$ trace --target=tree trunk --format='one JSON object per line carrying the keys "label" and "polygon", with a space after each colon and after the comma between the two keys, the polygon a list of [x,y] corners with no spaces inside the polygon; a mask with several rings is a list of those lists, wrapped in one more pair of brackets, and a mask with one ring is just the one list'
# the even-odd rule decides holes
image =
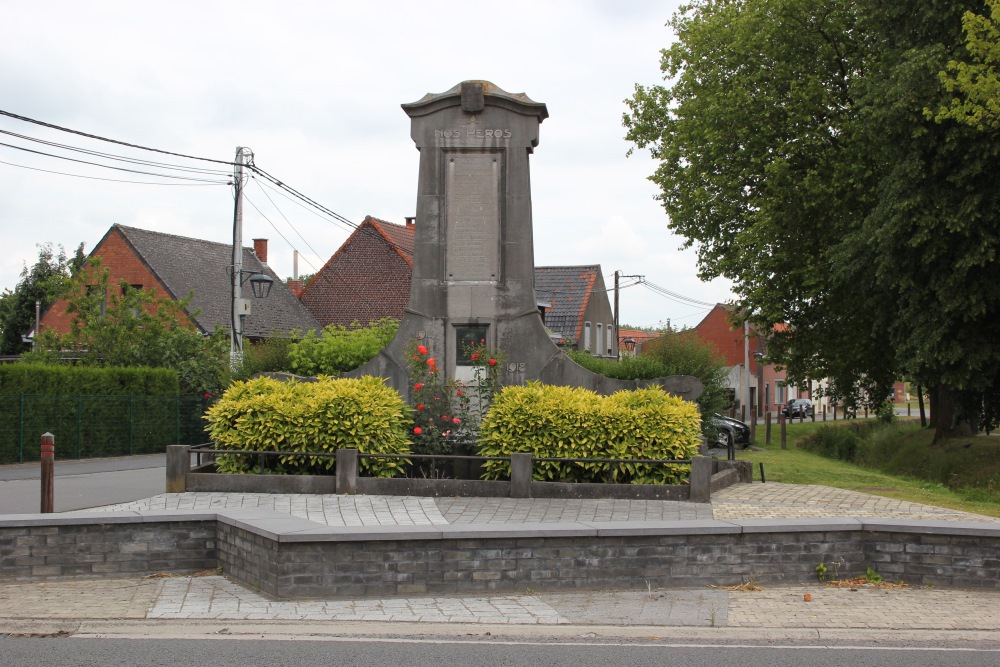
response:
{"label": "tree trunk", "polygon": [[927,425],[927,420],[924,401],[923,392],[921,386],[917,383],[916,388],[918,399],[919,411],[921,427],[926,429]]}
{"label": "tree trunk", "polygon": [[948,437],[970,435],[972,434],[972,426],[967,419],[959,418],[957,402],[953,393],[948,388],[936,384],[931,393],[931,410],[930,425],[936,430],[932,444],[938,444]]}

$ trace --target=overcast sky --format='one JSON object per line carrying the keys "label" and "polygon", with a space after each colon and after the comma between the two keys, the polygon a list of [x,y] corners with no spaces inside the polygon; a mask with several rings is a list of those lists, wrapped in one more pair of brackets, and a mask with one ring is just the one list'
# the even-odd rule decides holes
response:
{"label": "overcast sky", "polygon": [[[646,152],[628,158],[621,118],[634,85],[659,83],[659,52],[673,37],[665,24],[680,1],[385,2],[300,1],[270,2],[0,1],[4,25],[0,42],[0,110],[92,134],[184,154],[231,161],[239,144],[253,149],[257,166],[353,222],[370,215],[400,224],[415,211],[418,157],[401,104],[448,89],[464,79],[483,79],[546,104],[550,115],[542,124],[531,167],[536,265],[600,264],[610,289],[614,270],[643,275],[653,284],[710,304],[731,297],[726,281],[704,284],[697,279],[694,250],[680,250],[684,240],[668,232],[666,216],[647,177],[656,167]],[[227,243],[232,241],[232,191],[226,184],[147,185],[78,178],[38,170],[124,180],[166,182],[161,178],[104,169],[0,146],[0,162],[0,174],[0,212],[5,244],[0,259],[0,288],[13,289],[24,265],[37,259],[36,244],[62,245],[70,252],[82,241],[88,253],[113,223]],[[281,277],[291,276],[293,249],[300,250],[299,273],[312,273],[322,265],[349,235],[347,226],[334,224],[253,183],[247,189],[243,240],[269,238],[269,263]],[[666,298],[641,285],[621,291],[621,323],[649,326],[671,320],[674,325],[695,326],[708,309]],[[199,167],[212,165],[145,153],[1,117],[0,130],[97,151]],[[84,160],[93,158],[2,134],[0,142]]]}

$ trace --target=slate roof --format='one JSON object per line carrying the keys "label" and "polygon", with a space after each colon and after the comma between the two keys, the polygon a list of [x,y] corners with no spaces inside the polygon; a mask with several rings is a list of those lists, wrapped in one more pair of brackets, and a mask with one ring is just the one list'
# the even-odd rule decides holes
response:
{"label": "slate roof", "polygon": [[[196,325],[204,332],[209,333],[220,327],[229,329],[231,321],[231,300],[232,290],[229,268],[232,264],[232,245],[150,231],[116,224],[108,233],[117,230],[154,275],[160,280],[175,300],[194,292],[188,311]],[[250,338],[262,338],[286,334],[291,331],[320,330],[319,323],[272,270],[257,259],[251,248],[243,248],[244,270],[264,271],[275,281],[267,299],[254,299],[248,284],[244,286],[244,297],[251,300],[251,314],[246,317],[244,335]]]}
{"label": "slate roof", "polygon": [[551,308],[545,311],[545,326],[549,329],[577,341],[581,337],[582,317],[591,296],[594,284],[601,272],[600,265],[581,265],[577,266],[534,267],[536,300],[551,303]]}

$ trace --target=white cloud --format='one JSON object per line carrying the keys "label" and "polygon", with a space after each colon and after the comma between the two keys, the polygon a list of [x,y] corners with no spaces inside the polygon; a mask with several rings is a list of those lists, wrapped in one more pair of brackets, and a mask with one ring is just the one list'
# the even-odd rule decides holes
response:
{"label": "white cloud", "polygon": [[[415,210],[418,154],[409,136],[409,121],[398,105],[450,88],[463,79],[482,78],[546,104],[550,112],[531,163],[537,263],[600,263],[609,276],[617,268],[706,302],[727,298],[727,285],[697,282],[693,251],[680,252],[647,176],[655,166],[645,155],[627,158],[621,116],[634,84],[659,82],[659,52],[671,37],[664,24],[680,2],[514,1],[496,5],[444,1],[359,3],[331,2],[81,2],[57,0],[44,3],[5,3],[5,38],[0,43],[0,109],[91,133],[181,153],[230,160],[237,144],[252,147],[259,167],[355,222],[369,214],[399,222]],[[37,243],[63,244],[70,251],[82,240],[89,250],[114,222],[223,242],[231,240],[232,199],[229,187],[169,187],[126,185],[36,172],[0,164],[0,215],[5,231],[5,252],[0,258],[0,287],[13,288],[23,263],[35,260]],[[270,192],[281,213],[253,186],[248,195],[304,256],[300,273],[319,267],[348,235],[347,229],[324,221]],[[691,314],[693,310],[635,286],[622,292],[622,321],[646,325]],[[292,247],[248,205],[243,239],[270,238],[270,263],[281,275],[292,273]],[[100,177],[144,179],[1,148],[0,161]],[[2,118],[0,129],[117,154],[126,149]],[[282,212],[309,243],[303,242],[284,220]]]}

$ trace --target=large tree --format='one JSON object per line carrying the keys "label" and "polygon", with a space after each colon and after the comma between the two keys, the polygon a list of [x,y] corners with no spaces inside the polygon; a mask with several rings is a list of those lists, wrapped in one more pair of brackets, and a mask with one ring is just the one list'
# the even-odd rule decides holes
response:
{"label": "large tree", "polygon": [[82,243],[77,249],[73,257],[69,258],[62,246],[55,252],[51,243],[38,246],[38,258],[30,269],[25,263],[19,282],[13,290],[5,290],[0,297],[0,354],[19,354],[29,348],[22,338],[35,324],[37,300],[42,311],[54,302],[66,288],[72,275],[83,266],[85,260]]}
{"label": "large tree", "polygon": [[673,228],[697,247],[702,278],[729,277],[738,297],[737,310],[760,330],[775,330],[768,354],[788,367],[791,380],[830,376],[836,394],[848,401],[883,401],[893,380],[902,372],[936,390],[939,434],[945,434],[956,422],[983,417],[984,402],[999,385],[1000,270],[997,265],[1000,145],[977,128],[925,113],[946,104],[950,96],[940,78],[949,61],[968,57],[962,30],[962,13],[983,3],[919,0],[903,5],[870,0],[704,0],[687,7],[670,21],[678,40],[662,54],[666,86],[637,87],[624,119],[629,139],[661,163],[653,176]]}

